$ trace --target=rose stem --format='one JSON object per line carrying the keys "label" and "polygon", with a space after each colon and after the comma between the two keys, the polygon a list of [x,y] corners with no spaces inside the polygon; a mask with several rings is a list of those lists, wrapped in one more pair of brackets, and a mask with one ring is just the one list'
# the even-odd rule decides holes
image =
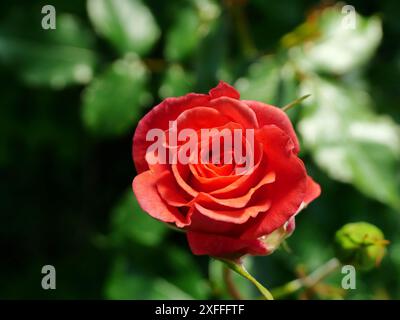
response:
{"label": "rose stem", "polygon": [[231,269],[225,265],[224,264],[223,273],[223,277],[227,288],[230,295],[236,300],[242,300],[242,297],[240,293],[237,289],[232,279],[232,276]]}
{"label": "rose stem", "polygon": [[224,259],[220,259],[220,261],[224,262],[227,267],[228,267],[254,284],[266,300],[275,300],[270,292],[270,291],[261,284],[250,274],[249,274],[242,263],[238,263],[231,260]]}
{"label": "rose stem", "polygon": [[306,277],[293,280],[289,282],[284,285],[271,290],[274,297],[277,298],[281,298],[290,294],[294,293],[302,288],[310,288],[314,286],[335,271],[340,267],[340,263],[338,259],[332,258],[324,264],[318,268]]}

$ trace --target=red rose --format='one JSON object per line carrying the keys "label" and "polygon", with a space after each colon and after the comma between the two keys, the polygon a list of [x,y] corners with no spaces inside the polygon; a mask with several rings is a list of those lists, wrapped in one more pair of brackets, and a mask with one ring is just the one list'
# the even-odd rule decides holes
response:
{"label": "red rose", "polygon": [[[210,91],[208,95],[191,93],[182,97],[166,99],[154,108],[139,122],[133,140],[133,158],[138,174],[133,181],[133,190],[142,209],[155,218],[185,230],[191,250],[194,254],[220,257],[237,258],[245,254],[262,255],[271,253],[283,239],[294,231],[294,216],[304,206],[320,195],[320,187],[307,174],[304,164],[298,157],[299,143],[290,121],[286,114],[278,108],[257,101],[241,100],[238,91],[222,81],[218,86]],[[212,144],[214,140],[226,141],[217,135],[223,131],[236,137],[234,132],[244,133],[235,141],[235,147],[224,143],[224,148],[216,150]],[[186,140],[173,141],[171,127],[172,122],[176,125],[175,129],[178,133],[185,129],[191,129],[192,134],[186,135],[192,142],[189,155]],[[165,133],[165,139],[161,143],[166,150],[154,151],[151,147],[155,142],[154,135],[149,134],[153,128],[154,133]],[[238,162],[236,157],[237,140],[243,152],[250,156],[252,161],[247,168],[244,161]],[[208,151],[210,159],[214,160],[212,153],[217,153],[220,163],[211,161],[207,162],[200,160]],[[203,129],[214,129],[212,135],[204,139],[201,134]],[[190,162],[183,163],[178,156],[190,156]],[[246,132],[253,132],[253,141],[249,141]],[[191,161],[197,156],[199,161]],[[230,157],[231,162],[225,161]]]}

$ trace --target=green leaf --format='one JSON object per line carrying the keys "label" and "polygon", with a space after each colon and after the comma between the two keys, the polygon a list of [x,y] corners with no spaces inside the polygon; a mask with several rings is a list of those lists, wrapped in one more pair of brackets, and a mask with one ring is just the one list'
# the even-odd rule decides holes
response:
{"label": "green leaf", "polygon": [[62,88],[73,83],[85,84],[91,81],[96,60],[95,53],[91,50],[93,41],[92,35],[78,20],[75,16],[64,14],[60,14],[57,18],[57,28],[54,30],[41,30],[37,31],[37,26],[33,27],[32,24],[38,21],[32,21],[28,19],[27,21],[20,17],[16,17],[14,21],[3,23],[0,33],[0,60],[5,64],[7,64],[16,69],[19,75],[27,84],[39,86],[50,86],[54,88]]}
{"label": "green leaf", "polygon": [[378,116],[371,111],[371,102],[368,95],[364,91],[352,88],[350,84],[342,85],[317,77],[302,83],[302,92],[311,93],[311,97],[304,101],[304,115],[299,124],[299,129],[306,147],[310,149],[317,164],[329,174],[333,179],[354,184],[360,190],[369,196],[395,208],[400,208],[399,162],[400,156],[400,143],[399,126],[391,120],[389,116]]}
{"label": "green leaf", "polygon": [[260,101],[271,104],[275,103],[275,102],[278,97],[278,92],[280,80],[280,67],[272,56],[266,56],[251,65],[250,65],[247,73],[244,77],[240,78],[236,81],[235,86],[241,94],[241,99],[248,99]]}
{"label": "green leaf", "polygon": [[95,79],[86,89],[83,96],[83,119],[86,126],[95,133],[103,135],[118,135],[126,133],[129,129],[133,128],[138,118],[141,114],[141,107],[150,101],[151,97],[146,88],[148,77],[148,73],[146,68],[136,56],[129,55],[124,59],[116,61],[101,75]]}
{"label": "green leaf", "polygon": [[106,284],[105,294],[108,299],[137,299],[152,300],[167,299],[176,300],[180,299],[185,300],[192,299],[192,297],[172,283],[163,278],[152,276],[139,269],[134,263],[131,265],[126,257],[120,256],[115,259],[113,269],[109,278]]}
{"label": "green leaf", "polygon": [[[290,49],[289,54],[293,60],[302,71],[319,71],[337,74],[342,74],[358,68],[368,62],[376,50],[382,38],[382,29],[380,19],[377,17],[365,18],[359,15],[355,15],[356,21],[355,28],[350,28],[343,23],[345,15],[340,12],[341,7],[338,6],[324,10],[317,20],[313,19],[309,19],[306,23],[298,28],[290,37],[294,38],[298,37],[302,45]],[[300,33],[309,30],[313,33],[309,39]]]}
{"label": "green leaf", "polygon": [[134,52],[140,55],[146,54],[153,46],[160,36],[160,31],[154,18],[148,7],[139,0],[88,0],[87,5],[88,14],[97,32],[105,38],[121,53]]}
{"label": "green leaf", "polygon": [[192,90],[194,82],[193,75],[185,71],[181,66],[177,64],[173,64],[167,69],[163,79],[163,81],[159,89],[159,96],[163,99],[168,97],[172,97],[181,96],[186,94]]}
{"label": "green leaf", "polygon": [[147,213],[143,212],[138,204],[133,192],[130,188],[121,198],[121,199],[111,213],[112,225],[112,237],[118,242],[127,239],[149,246],[157,246],[162,242],[169,229],[165,224],[150,217]]}

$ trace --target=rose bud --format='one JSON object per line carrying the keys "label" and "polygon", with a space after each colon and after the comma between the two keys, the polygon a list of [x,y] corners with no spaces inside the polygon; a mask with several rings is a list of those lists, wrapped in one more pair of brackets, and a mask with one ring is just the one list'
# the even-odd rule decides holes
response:
{"label": "rose bud", "polygon": [[336,257],[344,264],[353,265],[356,269],[367,271],[379,265],[386,252],[386,246],[389,242],[385,240],[382,231],[373,225],[365,222],[348,223],[337,231],[335,237],[335,247]]}
{"label": "rose bud", "polygon": [[300,148],[296,134],[286,113],[274,106],[251,100],[240,100],[240,94],[228,84],[221,82],[207,94],[188,94],[182,97],[166,99],[147,113],[138,124],[134,135],[132,155],[138,175],[132,181],[133,190],[142,209],[154,218],[185,231],[192,253],[230,259],[237,259],[244,255],[268,255],[294,230],[294,216],[305,206],[320,195],[320,187],[307,174],[305,166],[298,156]]}

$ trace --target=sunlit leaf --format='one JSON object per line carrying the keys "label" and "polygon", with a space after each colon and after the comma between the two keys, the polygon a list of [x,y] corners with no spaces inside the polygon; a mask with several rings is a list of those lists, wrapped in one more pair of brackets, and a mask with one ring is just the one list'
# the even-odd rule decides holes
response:
{"label": "sunlit leaf", "polygon": [[297,37],[301,45],[295,46],[289,50],[289,54],[295,63],[304,71],[318,71],[342,74],[355,69],[363,65],[372,57],[382,38],[382,29],[380,19],[377,17],[365,18],[357,14],[355,16],[355,29],[350,25],[345,23],[345,15],[341,13],[341,7],[337,6],[323,11],[321,15],[309,19],[305,24],[301,26],[293,33],[285,37],[286,41],[295,41]]}
{"label": "sunlit leaf", "polygon": [[369,97],[365,92],[358,89],[354,89],[349,85],[344,86],[315,76],[313,79],[302,83],[302,92],[312,93],[311,97],[305,101],[304,116],[299,124],[299,129],[306,147],[310,149],[316,162],[334,179],[354,184],[360,190],[371,197],[397,208],[400,206],[399,166],[400,152],[400,144],[399,127],[387,116],[379,116],[373,113],[370,107],[371,103]]}
{"label": "sunlit leaf", "polygon": [[134,56],[129,56],[124,59],[114,62],[105,72],[95,79],[85,91],[83,97],[83,119],[86,126],[95,133],[103,135],[117,135],[122,134],[134,126],[138,118],[141,114],[141,106],[149,102],[151,98],[146,89],[148,74],[146,67]]}
{"label": "sunlit leaf", "polygon": [[104,37],[121,53],[134,52],[141,55],[147,53],[152,47],[158,39],[160,35],[160,31],[154,18],[148,7],[140,0],[88,0],[87,4],[88,14],[97,32]]}

